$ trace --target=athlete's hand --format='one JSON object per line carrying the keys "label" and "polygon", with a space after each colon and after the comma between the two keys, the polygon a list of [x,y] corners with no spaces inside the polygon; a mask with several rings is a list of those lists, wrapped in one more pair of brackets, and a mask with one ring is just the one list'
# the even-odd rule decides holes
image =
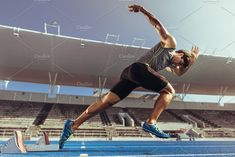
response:
{"label": "athlete's hand", "polygon": [[194,54],[195,58],[197,58],[199,54],[199,47],[195,46],[193,46],[191,50],[191,53]]}
{"label": "athlete's hand", "polygon": [[133,4],[135,5],[132,5],[128,6],[128,10],[131,12],[136,12],[136,13],[140,11],[143,7],[139,5]]}

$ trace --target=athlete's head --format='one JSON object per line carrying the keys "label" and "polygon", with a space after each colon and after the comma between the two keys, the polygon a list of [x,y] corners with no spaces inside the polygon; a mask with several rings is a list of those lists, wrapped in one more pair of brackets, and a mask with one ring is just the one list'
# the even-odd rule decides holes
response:
{"label": "athlete's head", "polygon": [[182,50],[179,50],[175,51],[175,52],[172,59],[173,64],[175,64],[177,66],[182,66],[186,68],[189,64],[190,62],[190,53],[188,51],[184,50],[180,49]]}

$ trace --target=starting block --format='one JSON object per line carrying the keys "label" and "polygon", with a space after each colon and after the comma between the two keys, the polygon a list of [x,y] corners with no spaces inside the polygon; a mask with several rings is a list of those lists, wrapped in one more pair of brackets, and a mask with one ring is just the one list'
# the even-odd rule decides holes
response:
{"label": "starting block", "polygon": [[21,131],[14,131],[14,137],[10,138],[5,144],[1,145],[0,146],[0,152],[3,153],[25,153],[30,152],[47,151],[58,151],[59,149],[59,148],[58,144],[50,144],[49,139],[49,138],[46,132],[41,132],[43,133],[42,135],[35,144],[31,144],[25,145],[24,142],[23,136]]}
{"label": "starting block", "polygon": [[26,146],[25,148],[23,137],[21,131],[15,131],[14,133],[14,137],[10,138],[6,143],[0,146],[0,149],[1,153],[24,153],[28,152],[26,150]]}

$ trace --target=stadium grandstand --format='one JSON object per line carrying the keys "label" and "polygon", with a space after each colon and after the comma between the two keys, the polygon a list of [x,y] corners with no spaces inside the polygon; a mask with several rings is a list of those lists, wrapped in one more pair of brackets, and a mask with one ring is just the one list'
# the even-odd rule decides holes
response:
{"label": "stadium grandstand", "polygon": [[[70,118],[74,118],[86,109],[88,102],[95,100],[98,97],[90,96],[82,96],[78,97],[71,95],[59,95],[55,98],[47,98],[48,94],[42,93],[19,92],[9,91],[1,91],[0,95],[2,99],[0,104],[1,116],[0,122],[1,126],[0,131],[0,136],[4,138],[9,138],[14,134],[13,130],[20,130],[24,132],[27,137],[38,137],[41,131],[47,131],[50,137],[58,138],[60,135],[63,128],[64,120]],[[234,119],[235,117],[234,104],[226,104],[222,107],[215,103],[203,103],[174,101],[171,106],[165,110],[159,119],[159,125],[166,131],[177,134],[181,133],[185,133],[195,138],[209,138],[218,137],[222,138],[227,137],[235,138],[235,130]],[[145,101],[146,105],[142,107],[143,103],[137,105],[132,102],[134,98],[127,98],[124,102],[106,110],[88,120],[75,132],[74,137],[81,138],[96,138],[105,140],[109,140],[121,137],[126,138],[152,138],[150,135],[142,131],[141,124],[148,116],[151,111],[151,99],[148,103],[146,100],[137,99],[137,101]],[[15,99],[10,99],[15,97]]]}

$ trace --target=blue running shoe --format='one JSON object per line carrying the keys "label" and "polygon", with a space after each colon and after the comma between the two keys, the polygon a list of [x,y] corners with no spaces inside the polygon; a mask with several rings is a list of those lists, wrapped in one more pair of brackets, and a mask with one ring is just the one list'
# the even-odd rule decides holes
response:
{"label": "blue running shoe", "polygon": [[59,149],[62,149],[64,145],[64,144],[67,140],[73,133],[72,129],[73,121],[69,119],[67,121],[66,119],[64,126],[63,131],[60,137],[59,144]]}
{"label": "blue running shoe", "polygon": [[149,124],[146,122],[145,121],[142,127],[144,131],[152,134],[160,138],[168,138],[171,136],[169,134],[165,133],[161,130],[158,128],[156,124]]}

